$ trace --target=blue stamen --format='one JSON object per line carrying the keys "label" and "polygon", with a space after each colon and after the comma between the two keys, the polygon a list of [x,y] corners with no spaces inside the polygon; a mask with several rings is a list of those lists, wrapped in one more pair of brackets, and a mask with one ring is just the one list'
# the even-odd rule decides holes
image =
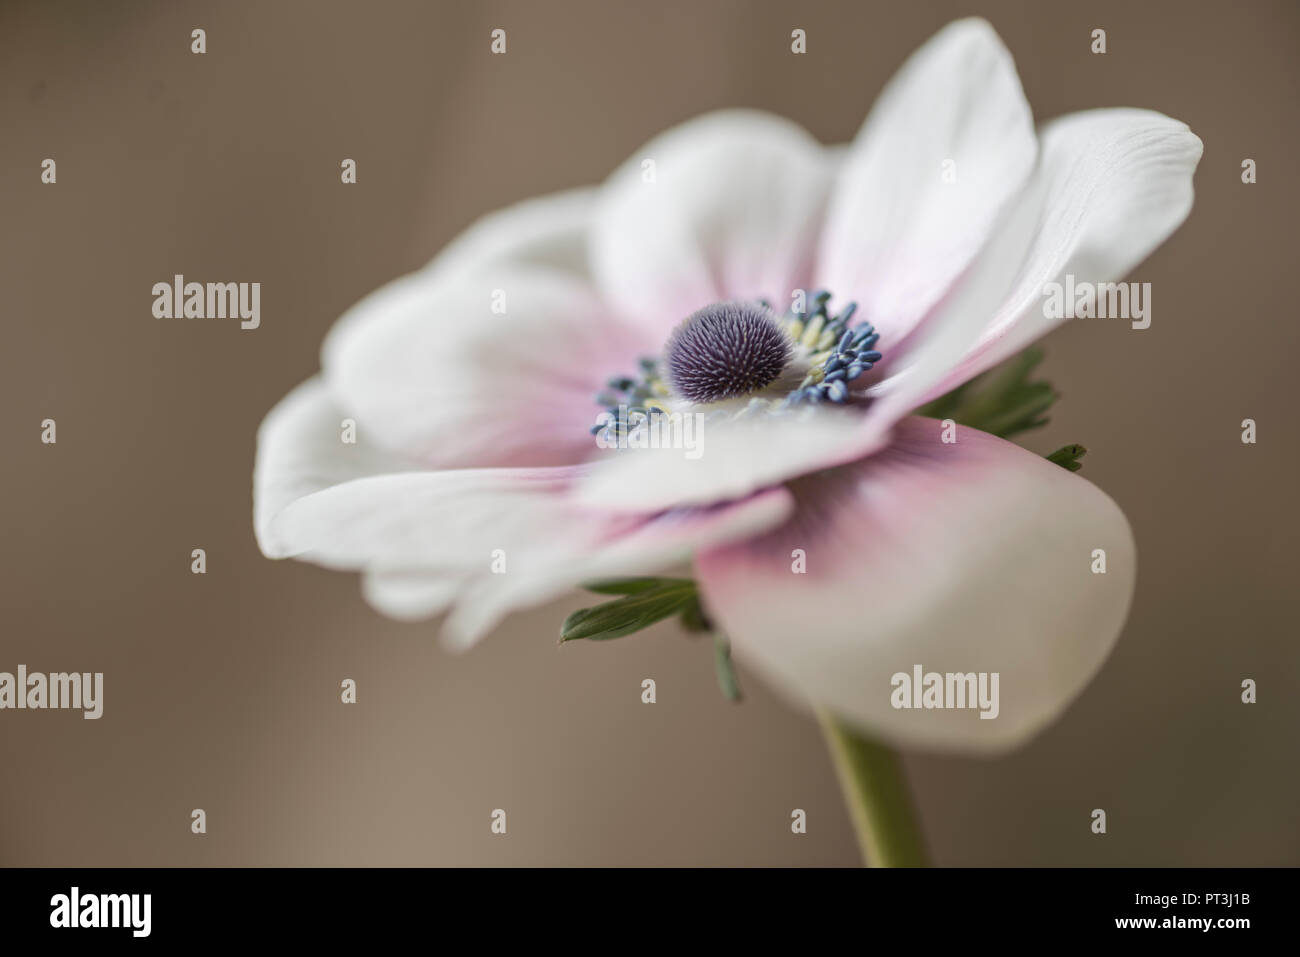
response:
{"label": "blue stamen", "polygon": [[806,331],[814,321],[821,323],[809,348],[814,352],[829,339],[832,343],[821,366],[812,368],[809,378],[788,396],[784,404],[788,407],[804,403],[816,404],[825,401],[844,404],[849,398],[849,384],[871,368],[883,355],[873,349],[879,339],[879,334],[869,322],[851,323],[857,311],[857,303],[850,302],[835,316],[826,308],[831,294],[820,290],[812,297],[816,307],[808,316],[793,308],[788,313],[791,319],[806,323],[800,328]]}

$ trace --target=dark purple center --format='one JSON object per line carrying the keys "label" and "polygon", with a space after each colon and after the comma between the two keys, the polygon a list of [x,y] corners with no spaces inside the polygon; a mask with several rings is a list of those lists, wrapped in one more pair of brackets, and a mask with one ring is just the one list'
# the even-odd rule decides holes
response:
{"label": "dark purple center", "polygon": [[708,306],[691,315],[673,331],[665,348],[666,375],[675,392],[692,402],[705,403],[746,395],[768,386],[778,378],[791,357],[792,345],[789,337],[770,310],[758,303],[726,302]]}

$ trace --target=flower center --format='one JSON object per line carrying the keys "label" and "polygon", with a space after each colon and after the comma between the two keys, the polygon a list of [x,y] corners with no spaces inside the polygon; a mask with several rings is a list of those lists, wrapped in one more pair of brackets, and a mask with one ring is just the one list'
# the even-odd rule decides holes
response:
{"label": "flower center", "polygon": [[672,332],[665,347],[664,362],[668,383],[678,395],[694,403],[710,403],[752,394],[772,384],[786,368],[793,354],[793,343],[770,309],[760,303],[727,302],[709,305],[691,315]]}
{"label": "flower center", "polygon": [[760,411],[776,414],[824,402],[843,404],[851,399],[850,385],[883,356],[875,348],[879,335],[869,322],[853,322],[857,304],[850,302],[837,314],[827,309],[831,294],[822,290],[778,317],[766,301],[717,303],[702,308],[680,323],[669,336],[662,357],[641,358],[639,374],[613,377],[595,401],[606,408],[591,431],[598,435],[622,435],[645,426],[657,414],[703,409],[707,414],[731,418]]}

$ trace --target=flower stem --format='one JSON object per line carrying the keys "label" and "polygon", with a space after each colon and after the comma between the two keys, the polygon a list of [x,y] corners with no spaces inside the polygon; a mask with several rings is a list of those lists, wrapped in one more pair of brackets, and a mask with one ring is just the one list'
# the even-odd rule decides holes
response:
{"label": "flower stem", "polygon": [[826,712],[818,710],[818,714],[865,862],[876,867],[927,867],[923,841],[898,754],[894,750],[860,736]]}

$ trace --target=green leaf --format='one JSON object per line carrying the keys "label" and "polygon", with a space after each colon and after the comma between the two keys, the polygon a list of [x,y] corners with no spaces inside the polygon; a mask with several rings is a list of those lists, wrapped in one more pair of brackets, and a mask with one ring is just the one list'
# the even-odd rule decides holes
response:
{"label": "green leaf", "polygon": [[1044,416],[1059,396],[1049,384],[1042,381],[1030,381],[1030,375],[1043,358],[1042,350],[1031,348],[920,408],[916,414],[941,419],[950,418],[960,424],[1004,438],[1046,424],[1049,420]]}
{"label": "green leaf", "polygon": [[617,595],[631,595],[672,584],[689,584],[693,589],[694,585],[691,579],[647,577],[637,578],[617,578],[603,579],[582,583],[581,587],[594,593]]}
{"label": "green leaf", "polygon": [[670,578],[617,578],[584,583],[583,587],[594,592],[622,596],[612,601],[573,612],[565,620],[560,629],[560,643],[582,639],[600,641],[619,638],[643,629],[674,615],[679,615],[685,631],[696,633],[712,632],[715,671],[719,687],[730,701],[740,701],[742,696],[730,655],[730,647],[726,637],[716,632],[704,609],[695,583],[692,579]]}
{"label": "green leaf", "polygon": [[561,626],[560,637],[561,642],[580,639],[607,640],[625,636],[640,630],[683,611],[696,599],[694,581],[682,579],[668,579],[663,583],[597,606],[576,611],[569,615]]}
{"label": "green leaf", "polygon": [[729,642],[723,635],[714,632],[714,656],[715,670],[719,687],[724,695],[729,701],[738,702],[742,697],[731,657]]}
{"label": "green leaf", "polygon": [[1071,444],[1063,447],[1045,457],[1050,461],[1072,472],[1081,470],[1082,464],[1079,460],[1086,454],[1087,450],[1083,445]]}

